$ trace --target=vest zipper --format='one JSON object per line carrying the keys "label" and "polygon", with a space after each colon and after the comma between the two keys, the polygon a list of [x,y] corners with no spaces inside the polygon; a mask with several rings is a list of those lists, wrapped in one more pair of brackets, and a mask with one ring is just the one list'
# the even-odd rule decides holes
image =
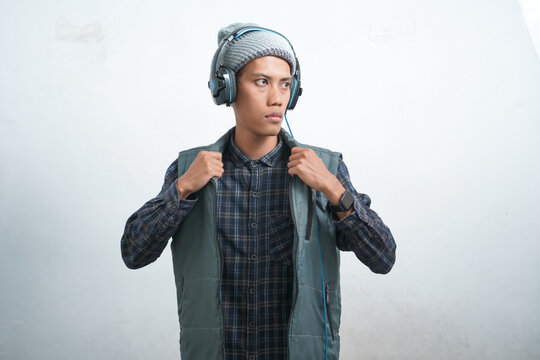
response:
{"label": "vest zipper", "polygon": [[334,336],[331,318],[330,315],[330,309],[329,305],[330,301],[329,290],[329,284],[327,283],[326,282],[325,289],[326,310],[328,321],[330,328],[332,339],[333,342],[334,340]]}
{"label": "vest zipper", "polygon": [[223,355],[223,359],[225,359],[226,353],[225,354],[224,331],[224,318],[222,304],[221,292],[221,288],[223,268],[223,252],[217,234],[217,210],[218,206],[217,191],[218,187],[217,182],[217,178],[213,177],[211,180],[215,187],[215,193],[214,212],[215,230],[214,228],[215,234],[215,240],[219,249],[220,257],[220,264],[219,285],[218,283],[219,289],[219,297],[221,317],[221,322],[222,324],[221,329],[222,347]]}
{"label": "vest zipper", "polygon": [[308,186],[307,188],[308,192],[308,197],[310,200],[308,206],[308,219],[306,233],[305,239],[310,241],[311,233],[312,221],[313,213],[313,209],[315,200],[315,196],[314,191],[316,191],[312,189]]}
{"label": "vest zipper", "polygon": [[[292,304],[289,316],[288,337],[290,338],[291,325],[292,321],[292,316],[298,295],[298,281],[296,267],[296,256],[298,241],[294,241],[295,237],[293,231],[293,251],[292,255],[293,259],[292,265],[293,267],[293,285],[294,287],[293,292],[295,295]],[[292,193],[293,186],[292,186],[295,176],[293,176],[289,183],[289,204],[291,212],[291,215],[295,229],[297,229],[297,224],[295,219],[294,208]],[[290,356],[290,342],[289,340],[288,353],[288,359],[291,360]]]}

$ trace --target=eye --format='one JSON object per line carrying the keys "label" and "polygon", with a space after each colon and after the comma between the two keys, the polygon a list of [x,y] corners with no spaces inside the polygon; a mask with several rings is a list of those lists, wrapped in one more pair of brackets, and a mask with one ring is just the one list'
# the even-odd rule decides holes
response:
{"label": "eye", "polygon": [[267,80],[263,78],[258,79],[256,81],[257,85],[265,85],[267,82]]}
{"label": "eye", "polygon": [[283,87],[288,88],[290,87],[290,82],[285,82],[281,85],[283,85]]}

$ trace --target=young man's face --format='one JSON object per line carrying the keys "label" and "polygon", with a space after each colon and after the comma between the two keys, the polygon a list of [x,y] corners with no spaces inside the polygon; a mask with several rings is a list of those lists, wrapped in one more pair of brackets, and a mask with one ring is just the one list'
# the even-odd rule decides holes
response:
{"label": "young man's face", "polygon": [[290,84],[291,80],[289,63],[283,59],[272,56],[265,56],[253,60],[244,66],[240,76],[237,80],[237,98],[232,104],[235,113],[237,130],[244,134],[249,133],[257,137],[264,136],[274,136],[279,133],[284,114],[290,97]]}

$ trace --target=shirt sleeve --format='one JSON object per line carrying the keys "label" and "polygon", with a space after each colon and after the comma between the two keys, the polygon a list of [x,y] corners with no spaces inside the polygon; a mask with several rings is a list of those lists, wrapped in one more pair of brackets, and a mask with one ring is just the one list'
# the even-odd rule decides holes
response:
{"label": "shirt sleeve", "polygon": [[177,161],[175,160],[166,171],[164,182],[161,190],[157,196],[147,202],[128,218],[121,241],[121,251],[123,260],[128,268],[135,269],[145,266],[153,262],[161,255],[169,240],[174,234],[183,220],[197,202],[196,198],[181,199],[176,185],[177,175]]}
{"label": "shirt sleeve", "polygon": [[371,200],[367,194],[358,193],[351,183],[348,170],[341,157],[339,160],[337,177],[340,182],[354,197],[353,212],[341,219],[332,211],[328,202],[327,210],[335,224],[337,233],[336,246],[342,251],[353,251],[358,259],[376,273],[386,274],[390,271],[395,262],[396,245],[390,230],[383,222],[376,212],[370,208]]}

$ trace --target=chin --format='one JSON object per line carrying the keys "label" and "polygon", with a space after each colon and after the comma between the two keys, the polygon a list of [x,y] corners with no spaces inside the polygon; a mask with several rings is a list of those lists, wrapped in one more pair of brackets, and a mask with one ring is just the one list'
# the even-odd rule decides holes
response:
{"label": "chin", "polygon": [[246,131],[258,137],[262,137],[277,136],[281,129],[281,123],[273,123],[264,122],[256,124],[249,124],[252,126],[245,126],[248,124],[241,124],[237,123],[237,127],[242,127]]}
{"label": "chin", "polygon": [[270,131],[260,132],[256,135],[262,136],[260,137],[264,137],[277,136],[279,134],[279,130],[274,130],[276,131]]}
{"label": "chin", "polygon": [[261,136],[275,136],[279,134],[281,128],[281,124],[265,124],[265,125],[258,128],[259,129],[254,129],[257,134]]}
{"label": "chin", "polygon": [[269,136],[274,136],[278,135],[281,129],[281,125],[276,125],[271,127],[273,128],[267,132]]}

